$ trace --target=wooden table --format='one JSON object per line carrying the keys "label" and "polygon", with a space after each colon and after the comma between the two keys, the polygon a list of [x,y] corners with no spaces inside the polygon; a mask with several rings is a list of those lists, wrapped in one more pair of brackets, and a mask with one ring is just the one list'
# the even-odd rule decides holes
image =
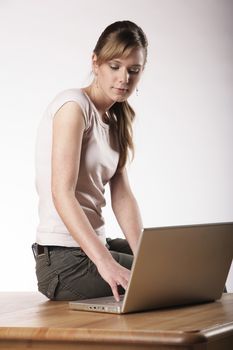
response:
{"label": "wooden table", "polygon": [[217,350],[233,349],[233,294],[226,294],[217,302],[193,306],[181,307],[124,315],[104,314],[69,310],[67,302],[51,302],[38,293],[0,293],[0,349],[54,349],[58,350],[65,349],[76,349],[81,350],[96,349],[100,350],[131,349],[141,350],[150,349],[170,350],[174,349]]}

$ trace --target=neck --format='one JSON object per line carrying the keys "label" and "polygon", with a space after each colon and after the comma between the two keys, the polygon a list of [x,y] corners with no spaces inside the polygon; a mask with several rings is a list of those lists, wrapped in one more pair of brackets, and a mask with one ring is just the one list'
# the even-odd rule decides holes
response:
{"label": "neck", "polygon": [[99,113],[103,119],[105,119],[109,109],[115,103],[108,99],[99,86],[97,86],[95,82],[92,82],[92,84],[83,89],[88,95],[91,100],[94,104]]}

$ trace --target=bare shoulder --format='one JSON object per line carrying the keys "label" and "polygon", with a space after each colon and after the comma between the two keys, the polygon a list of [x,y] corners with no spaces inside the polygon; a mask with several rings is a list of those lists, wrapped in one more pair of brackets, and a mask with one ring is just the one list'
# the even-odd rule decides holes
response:
{"label": "bare shoulder", "polygon": [[54,116],[53,125],[52,150],[52,181],[51,185],[53,196],[60,191],[74,189],[77,182],[77,175],[78,177],[82,141],[85,125],[81,109],[76,102],[67,102],[58,110]]}
{"label": "bare shoulder", "polygon": [[55,114],[53,119],[53,123],[56,127],[60,125],[62,127],[67,126],[75,127],[75,126],[80,128],[83,129],[85,128],[85,122],[83,112],[81,108],[77,102],[73,101],[68,101],[63,104],[58,110]]}

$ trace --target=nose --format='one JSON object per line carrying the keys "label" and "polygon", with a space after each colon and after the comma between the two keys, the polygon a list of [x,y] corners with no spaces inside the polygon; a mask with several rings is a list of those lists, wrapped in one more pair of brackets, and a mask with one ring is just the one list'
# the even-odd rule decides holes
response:
{"label": "nose", "polygon": [[129,75],[128,70],[123,67],[122,66],[122,70],[120,70],[119,81],[120,83],[124,83],[124,84],[128,83],[129,79]]}

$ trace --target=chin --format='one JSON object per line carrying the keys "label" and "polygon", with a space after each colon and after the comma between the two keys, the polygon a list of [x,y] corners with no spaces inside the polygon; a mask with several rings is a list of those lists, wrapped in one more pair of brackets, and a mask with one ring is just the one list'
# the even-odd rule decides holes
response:
{"label": "chin", "polygon": [[109,93],[109,97],[113,100],[111,101],[118,102],[122,102],[126,101],[130,94],[129,95],[129,91],[127,91],[127,92],[123,94],[124,93],[116,93],[115,91],[112,91]]}
{"label": "chin", "polygon": [[122,102],[126,100],[128,98],[125,96],[116,96],[112,99],[116,102]]}
{"label": "chin", "polygon": [[118,96],[115,95],[113,99],[115,103],[116,102],[123,102],[127,100],[129,96],[130,95],[126,94],[122,96],[116,95]]}

